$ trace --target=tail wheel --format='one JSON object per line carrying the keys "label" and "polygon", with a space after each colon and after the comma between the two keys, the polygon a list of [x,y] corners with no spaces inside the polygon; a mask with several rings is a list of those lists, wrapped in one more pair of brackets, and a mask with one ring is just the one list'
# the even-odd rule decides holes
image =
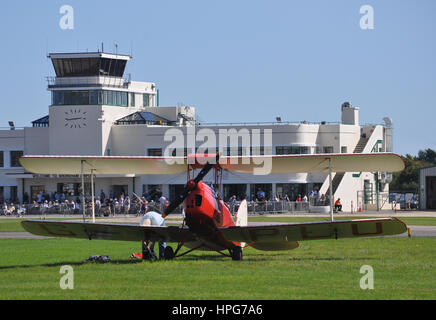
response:
{"label": "tail wheel", "polygon": [[232,260],[236,260],[239,261],[243,259],[243,257],[242,248],[239,246],[237,246],[233,248],[232,253]]}
{"label": "tail wheel", "polygon": [[170,260],[174,259],[175,255],[174,254],[173,248],[170,246],[166,246],[164,252],[164,259],[166,260]]}

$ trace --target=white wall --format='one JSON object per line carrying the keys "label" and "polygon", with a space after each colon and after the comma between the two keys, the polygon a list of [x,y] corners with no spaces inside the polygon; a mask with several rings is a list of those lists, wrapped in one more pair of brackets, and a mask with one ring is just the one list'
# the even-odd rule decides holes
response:
{"label": "white wall", "polygon": [[45,155],[49,154],[49,127],[28,127],[24,129],[24,153],[27,155]]}

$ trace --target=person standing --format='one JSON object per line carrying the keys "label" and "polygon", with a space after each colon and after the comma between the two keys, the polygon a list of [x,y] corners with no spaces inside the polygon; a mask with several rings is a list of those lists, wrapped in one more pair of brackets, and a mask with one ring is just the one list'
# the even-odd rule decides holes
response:
{"label": "person standing", "polygon": [[101,197],[97,197],[97,199],[95,201],[95,214],[99,216],[100,216],[101,203],[100,198]]}
{"label": "person standing", "polygon": [[104,203],[106,196],[102,188],[101,190],[100,196],[100,200],[103,204]]}
{"label": "person standing", "polygon": [[126,215],[128,215],[130,210],[131,203],[130,198],[131,197],[127,196],[126,197],[123,204],[124,206],[124,211]]}

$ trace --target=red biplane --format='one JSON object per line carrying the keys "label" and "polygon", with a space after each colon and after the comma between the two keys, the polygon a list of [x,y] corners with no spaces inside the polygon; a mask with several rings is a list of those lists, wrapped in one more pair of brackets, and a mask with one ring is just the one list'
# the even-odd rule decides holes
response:
{"label": "red biplane", "polygon": [[[400,156],[390,153],[372,153],[370,154],[337,154],[223,157],[216,155],[192,155],[185,157],[166,158],[162,157],[136,157],[62,156],[25,156],[20,159],[22,166],[30,172],[45,174],[55,173],[60,174],[104,174],[174,174],[187,172],[188,180],[181,195],[166,208],[162,217],[168,216],[183,202],[185,213],[185,218],[181,226],[149,226],[129,224],[28,220],[22,222],[23,227],[30,233],[44,236],[112,240],[139,241],[154,241],[177,242],[177,247],[174,252],[171,248],[166,251],[166,258],[172,259],[197,249],[212,250],[236,260],[242,260],[242,248],[249,246],[259,250],[290,250],[298,247],[298,241],[322,239],[381,236],[400,234],[407,231],[407,225],[397,218],[387,218],[348,220],[329,221],[277,224],[247,225],[247,201],[242,201],[234,219],[216,188],[210,187],[201,180],[213,169],[215,173],[215,187],[220,185],[223,170],[248,173],[259,167],[262,160],[271,161],[269,173],[329,172],[331,181],[331,172],[394,172],[404,169],[404,162]],[[180,249],[184,246],[189,249],[181,254]],[[194,178],[195,169],[200,170]]]}

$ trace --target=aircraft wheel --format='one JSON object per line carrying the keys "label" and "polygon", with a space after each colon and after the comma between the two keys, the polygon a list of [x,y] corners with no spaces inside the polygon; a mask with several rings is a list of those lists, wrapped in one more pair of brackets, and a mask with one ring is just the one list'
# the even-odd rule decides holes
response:
{"label": "aircraft wheel", "polygon": [[232,253],[232,260],[234,260],[238,261],[243,259],[242,248],[239,246],[237,246],[233,248]]}
{"label": "aircraft wheel", "polygon": [[170,260],[174,259],[174,252],[172,247],[170,246],[166,246],[164,252],[164,259],[166,260]]}

